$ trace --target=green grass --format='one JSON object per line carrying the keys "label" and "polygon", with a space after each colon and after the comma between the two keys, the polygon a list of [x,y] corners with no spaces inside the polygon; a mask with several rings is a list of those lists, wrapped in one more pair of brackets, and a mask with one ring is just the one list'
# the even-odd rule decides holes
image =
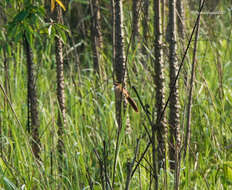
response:
{"label": "green grass", "polygon": [[[78,84],[78,78],[72,67],[73,61],[69,62],[69,67],[65,68],[65,89],[67,112],[67,127],[64,132],[65,159],[62,176],[58,171],[58,154],[56,148],[57,138],[57,127],[56,123],[58,110],[58,105],[56,97],[56,83],[55,56],[49,42],[43,53],[38,53],[34,50],[36,66],[38,72],[37,87],[39,102],[40,133],[41,141],[41,157],[42,161],[38,163],[33,156],[30,145],[31,140],[30,135],[26,133],[27,123],[27,105],[26,62],[22,46],[18,43],[15,47],[11,47],[14,53],[9,61],[10,81],[10,99],[12,106],[21,125],[17,121],[15,116],[7,103],[0,101],[1,145],[2,145],[0,163],[0,187],[4,189],[19,189],[24,187],[28,189],[89,189],[88,174],[93,182],[94,189],[101,189],[100,165],[95,152],[102,158],[104,153],[103,142],[105,142],[107,155],[105,159],[107,166],[107,171],[110,180],[112,180],[117,130],[115,116],[115,106],[112,73],[112,65],[110,56],[111,50],[110,44],[104,59],[109,80],[99,85],[92,70],[88,70],[92,63],[89,57],[89,48],[83,55],[84,65],[81,71],[81,82]],[[213,189],[217,190],[224,189],[230,189],[232,185],[232,137],[232,113],[232,66],[230,25],[226,22],[230,15],[226,14],[227,19],[217,18],[218,23],[217,27],[220,35],[215,39],[206,40],[206,36],[200,34],[197,56],[196,79],[193,97],[190,152],[182,162],[181,167],[180,189]],[[131,108],[127,108],[131,129],[126,128],[126,118],[124,113],[123,129],[120,135],[115,178],[115,189],[124,189],[127,173],[126,163],[133,158],[137,138],[141,138],[140,143],[139,154],[143,152],[148,142],[148,137],[142,137],[145,133],[144,125],[150,129],[145,115],[139,104],[139,113],[135,113]],[[130,81],[136,88],[143,102],[150,105],[151,113],[155,104],[155,93],[152,74],[139,63],[136,56],[140,56],[133,53],[128,58],[128,66]],[[130,189],[149,189],[150,178],[149,165],[144,159],[142,164],[133,177],[131,182]],[[181,78],[180,81],[180,100],[183,117],[184,106],[187,99],[186,89]],[[168,170],[168,188],[172,189],[174,185],[174,175]],[[2,86],[4,79],[3,60],[0,59],[0,79]],[[164,173],[160,173],[160,188],[164,189],[163,181]],[[218,67],[221,63],[222,73],[222,86],[220,86],[220,75]],[[139,103],[135,93],[128,87],[131,96]],[[150,149],[145,160],[152,161]],[[136,63],[137,74],[132,69],[132,64]],[[148,60],[148,67],[152,68],[152,61]],[[166,68],[166,79],[168,79],[168,72]],[[5,99],[1,91],[0,98]],[[223,96],[219,93],[223,89]],[[0,56],[4,55],[1,49]],[[128,33],[132,30],[128,27]],[[74,85],[72,78],[76,81]],[[207,31],[203,26],[202,30]],[[191,50],[188,55],[191,57]],[[181,118],[183,123],[185,118]]]}

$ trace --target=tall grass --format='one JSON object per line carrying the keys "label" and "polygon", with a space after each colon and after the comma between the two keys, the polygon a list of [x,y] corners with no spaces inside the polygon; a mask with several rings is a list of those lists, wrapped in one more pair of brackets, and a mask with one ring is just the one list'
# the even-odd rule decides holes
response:
{"label": "tall grass", "polygon": [[[2,148],[0,162],[0,188],[7,189],[87,189],[92,182],[94,189],[101,189],[101,164],[97,156],[104,160],[108,177],[111,181],[113,170],[113,163],[117,131],[115,117],[115,107],[112,74],[112,65],[109,54],[104,54],[109,80],[99,84],[92,70],[87,66],[92,64],[88,50],[84,56],[85,63],[81,71],[81,80],[78,84],[78,78],[74,72],[72,59],[68,64],[65,75],[67,118],[67,125],[64,142],[65,148],[65,161],[62,176],[58,171],[58,154],[56,149],[57,137],[57,129],[56,122],[58,105],[56,95],[55,58],[52,49],[49,45],[39,53],[34,48],[35,58],[37,65],[37,88],[39,100],[39,108],[41,147],[41,162],[36,161],[32,153],[30,145],[31,137],[26,133],[27,119],[26,64],[22,46],[18,44],[10,50],[14,52],[8,60],[10,75],[10,83],[11,91],[9,96],[11,104],[17,116],[15,116],[8,103],[0,102],[1,142]],[[227,11],[224,15],[227,19],[217,18],[218,24],[214,30],[218,29],[217,38],[211,39],[202,34],[198,43],[198,53],[196,73],[196,83],[193,96],[192,119],[192,129],[190,150],[181,166],[181,177],[180,181],[181,189],[230,189],[232,182],[232,157],[231,153],[232,141],[232,118],[232,58],[231,54],[232,48],[230,26],[226,21],[230,19],[230,15]],[[127,108],[130,120],[130,128],[126,128],[126,119],[124,118],[123,131],[118,139],[120,143],[116,171],[116,189],[124,189],[127,175],[127,163],[133,158],[136,145],[136,139],[140,139],[139,154],[141,154],[149,141],[143,126],[149,127],[148,121],[139,105],[139,113],[135,113],[131,108]],[[152,73],[141,65],[138,59],[141,55],[137,52],[128,55],[128,69],[131,83],[135,86],[145,104],[150,105],[150,113],[155,114],[153,109],[155,96]],[[130,189],[149,189],[151,176],[151,150],[145,157],[132,179]],[[181,84],[180,95],[183,109],[186,100],[186,88]],[[171,190],[174,184],[174,177],[170,171],[168,185]],[[0,67],[0,79],[2,86],[4,79],[4,69]],[[129,88],[130,95],[138,102],[134,92]],[[164,189],[162,182],[163,174],[161,170],[160,177],[160,187]],[[148,62],[148,68],[152,69],[152,57]],[[132,64],[136,64],[136,74],[132,69]],[[220,64],[223,72],[219,73],[218,64]],[[1,92],[1,101],[5,96]],[[16,117],[20,120],[21,125],[17,122]],[[220,76],[222,80],[222,87],[220,83]],[[206,32],[207,28],[201,28]],[[149,48],[151,53],[153,48]],[[219,95],[221,90],[223,94]]]}

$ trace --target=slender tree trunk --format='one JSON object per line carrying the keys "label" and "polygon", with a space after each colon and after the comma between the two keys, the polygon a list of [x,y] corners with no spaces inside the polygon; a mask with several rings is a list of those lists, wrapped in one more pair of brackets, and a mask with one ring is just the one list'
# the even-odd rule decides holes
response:
{"label": "slender tree trunk", "polygon": [[[185,47],[185,16],[184,5],[184,1],[180,0],[176,0],[177,17],[177,27],[179,39],[180,44],[179,42],[178,45],[179,45],[181,52],[181,56],[183,56]],[[184,64],[183,72],[184,82],[184,83],[187,88],[188,78],[188,74],[186,64]],[[187,59],[189,62],[189,58],[187,55]]]}
{"label": "slender tree trunk", "polygon": [[[57,37],[55,39],[56,58],[56,62],[57,82],[57,97],[59,105],[58,118],[57,122],[58,128],[58,143],[57,147],[59,154],[60,162],[59,166],[59,170],[62,171],[62,167],[64,150],[64,145],[63,141],[64,137],[64,129],[66,126],[66,112],[65,103],[64,84],[64,74],[63,51],[63,45],[61,40]],[[58,6],[56,6],[56,22],[62,24],[63,22],[63,17],[61,8]]]}
{"label": "slender tree trunk", "polygon": [[28,84],[27,89],[28,87],[28,131],[31,133],[32,137],[32,150],[34,154],[37,159],[40,159],[39,152],[40,154],[40,147],[39,130],[40,122],[39,124],[38,109],[38,102],[36,88],[36,83],[34,66],[35,66],[33,62],[33,55],[32,50],[28,41],[25,35],[24,36],[24,42],[25,50],[27,61]]}
{"label": "slender tree trunk", "polygon": [[133,13],[132,20],[132,49],[134,50],[136,47],[138,39],[139,31],[139,24],[138,26],[139,20],[139,9],[138,11],[140,2],[139,0],[133,0],[132,3],[132,15]]}
{"label": "slender tree trunk", "polygon": [[[164,81],[163,60],[163,51],[162,46],[161,17],[161,4],[160,0],[154,0],[154,22],[155,44],[155,61],[154,63],[155,75],[154,79],[156,88],[156,102],[157,118],[156,125],[158,129],[157,133],[158,145],[158,168],[164,168],[166,160],[165,159],[166,156],[167,127],[165,124],[165,118],[163,114],[164,104],[165,106],[164,93]],[[155,130],[154,128],[153,131]]]}
{"label": "slender tree trunk", "polygon": [[177,24],[178,32],[179,36],[182,41],[183,42],[185,38],[185,21],[184,6],[184,1],[180,0],[176,0],[177,16]]}
{"label": "slender tree trunk", "polygon": [[143,37],[142,54],[143,55],[142,60],[143,65],[146,66],[147,60],[148,60],[148,56],[147,49],[146,49],[148,45],[148,28],[149,30],[148,25],[149,21],[148,17],[149,19],[149,8],[150,0],[143,0],[143,15],[142,19]]}
{"label": "slender tree trunk", "polygon": [[179,161],[180,143],[180,130],[179,111],[180,107],[179,102],[178,86],[178,82],[176,83],[175,84],[175,80],[177,76],[178,67],[176,53],[176,11],[175,13],[176,7],[176,0],[169,0],[169,28],[168,32],[169,52],[169,57],[170,79],[170,113],[169,117],[170,133],[170,159],[172,162],[170,163],[171,169],[175,169],[175,190],[179,189],[179,166],[180,168]]}
{"label": "slender tree trunk", "polygon": [[162,25],[162,33],[166,32],[165,31],[165,16],[164,18],[165,12],[165,7],[166,3],[165,5],[166,1],[167,0],[161,0],[161,11]]}
{"label": "slender tree trunk", "polygon": [[[122,0],[112,0],[113,25],[113,46],[114,44],[113,51],[113,60],[114,70],[115,80],[114,78],[115,85],[120,85],[125,88],[125,60],[124,45],[123,20],[123,15]],[[113,170],[113,174],[112,187],[114,187],[117,158],[119,142],[119,137],[122,127],[122,93],[119,89],[121,88],[116,88],[117,86],[115,88],[116,115],[117,125],[118,125],[117,132],[117,139],[115,153],[114,163]]]}
{"label": "slender tree trunk", "polygon": [[[116,83],[121,85],[121,86],[125,87],[125,62],[124,43],[123,22],[122,2],[121,0],[114,0],[115,16],[114,15],[115,29],[115,35],[114,33],[115,38],[114,43],[115,43],[114,52],[115,50],[114,65],[114,70],[116,78]],[[115,89],[116,107],[116,116],[118,124],[118,127],[121,128],[121,112],[122,98],[122,94],[120,91],[116,90]]]}
{"label": "slender tree trunk", "polygon": [[100,21],[101,19],[100,8],[100,4],[99,0],[90,0],[91,15],[92,19],[91,18],[92,23],[91,27],[91,31],[92,45],[93,55],[94,69],[98,75],[101,79],[105,79],[105,75],[103,63],[103,59],[101,51],[103,50],[103,45],[101,29]]}

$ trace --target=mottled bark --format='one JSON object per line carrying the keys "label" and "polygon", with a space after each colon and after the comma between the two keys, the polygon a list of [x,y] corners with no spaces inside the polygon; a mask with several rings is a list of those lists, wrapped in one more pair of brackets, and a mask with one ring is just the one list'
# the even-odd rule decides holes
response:
{"label": "mottled bark", "polygon": [[24,41],[25,51],[27,62],[27,68],[28,86],[27,84],[28,92],[28,96],[27,94],[28,102],[28,132],[30,132],[32,136],[32,150],[34,154],[37,159],[40,159],[39,152],[40,154],[40,147],[39,130],[40,122],[39,124],[38,109],[38,102],[36,88],[35,70],[34,68],[35,66],[33,62],[33,55],[32,50],[28,41],[28,40],[24,34]]}
{"label": "mottled bark", "polygon": [[177,75],[178,69],[177,59],[176,54],[176,14],[175,9],[176,11],[176,0],[169,0],[169,28],[168,32],[169,54],[169,58],[170,80],[170,85],[169,83],[170,91],[170,100],[169,104],[170,108],[169,118],[170,132],[170,156],[171,164],[170,162],[171,169],[175,169],[175,189],[179,189],[179,163],[180,141],[180,125],[179,112],[180,108],[179,101],[178,87],[178,83],[179,82],[175,83]]}
{"label": "mottled bark", "polygon": [[146,49],[148,45],[148,32],[149,26],[148,28],[149,18],[149,8],[150,0],[143,0],[143,5],[142,10],[143,8],[142,15],[143,13],[142,20],[142,28],[143,28],[142,32],[143,38],[142,53],[143,57],[142,58],[142,62],[145,67],[147,62],[148,56],[148,54]]}
{"label": "mottled bark", "polygon": [[177,17],[177,24],[178,28],[177,26],[179,36],[183,43],[185,36],[185,32],[184,34],[185,28],[185,21],[184,6],[184,1],[180,0],[176,0]]}
{"label": "mottled bark", "polygon": [[[66,112],[65,103],[64,84],[64,74],[63,51],[63,45],[61,40],[57,37],[55,39],[56,60],[57,83],[57,97],[59,105],[58,118],[57,122],[58,128],[58,143],[57,148],[58,150],[61,163],[60,162],[59,167],[60,171],[62,171],[62,166],[64,147],[63,139],[64,137],[64,129],[66,126]],[[60,7],[56,6],[56,11],[55,9],[56,17],[56,22],[62,24],[63,22],[63,18],[62,11]]]}
{"label": "mottled bark", "polygon": [[[184,5],[184,1],[180,0],[176,0],[176,4],[177,14],[176,13],[177,19],[177,27],[179,39],[177,40],[179,41],[178,46],[181,48],[179,48],[181,51],[181,56],[183,56],[185,47],[185,16]],[[184,82],[185,86],[187,86],[188,78],[188,74],[187,69],[188,71],[186,64],[184,64],[183,69],[183,74]],[[189,57],[187,56],[188,61],[189,61]]]}
{"label": "mottled bark", "polygon": [[139,32],[139,9],[138,11],[140,2],[139,0],[133,0],[132,3],[132,49],[135,49],[137,45]]}
{"label": "mottled bark", "polygon": [[[120,0],[115,0],[114,3],[114,9],[115,13],[114,14],[115,32],[114,36],[115,38],[114,42],[115,48],[114,46],[115,51],[114,64],[114,72],[116,77],[115,82],[122,85],[124,88],[125,86],[125,63],[124,42],[123,37],[124,39],[123,26],[123,18],[122,5],[122,1]],[[120,91],[116,90],[115,89],[116,107],[116,116],[118,124],[118,127],[121,128],[121,112],[122,98],[122,94]]]}
{"label": "mottled bark", "polygon": [[103,45],[101,29],[100,21],[101,17],[100,10],[100,5],[99,0],[90,0],[91,16],[92,25],[91,26],[91,35],[92,43],[93,57],[94,69],[98,75],[101,79],[105,79],[105,74],[104,70],[103,59],[101,51],[103,50]]}
{"label": "mottled bark", "polygon": [[[164,84],[163,55],[162,41],[161,14],[161,4],[160,0],[154,0],[154,23],[155,45],[155,53],[154,51],[155,59],[154,65],[155,75],[154,80],[156,88],[156,106],[157,116],[156,125],[158,129],[157,131],[158,147],[158,158],[159,164],[158,166],[160,170],[160,168],[164,168],[166,148],[165,146],[167,138],[167,127],[165,124],[165,117],[163,113],[162,114],[164,107],[165,103],[164,96]],[[155,130],[154,128],[153,131]]]}
{"label": "mottled bark", "polygon": [[124,41],[123,22],[122,2],[121,0],[120,0],[115,0],[115,61],[114,70],[115,68],[116,81],[119,83],[123,83],[124,81],[123,82],[125,75],[125,64]]}
{"label": "mottled bark", "polygon": [[166,0],[161,0],[161,15],[162,19],[161,17],[162,21],[162,33],[166,32],[165,31],[165,15],[164,17],[165,13],[165,10]]}
{"label": "mottled bark", "polygon": [[[123,15],[122,0],[112,0],[113,25],[113,55],[114,75],[114,80],[115,84],[120,85],[125,88],[125,63],[124,46],[123,41],[124,43],[123,22]],[[120,88],[115,88],[115,96],[116,118],[118,127],[117,130],[117,136],[115,152],[113,171],[113,175],[112,186],[114,188],[115,177],[117,158],[118,151],[119,145],[119,138],[122,127],[122,92],[118,89]]]}

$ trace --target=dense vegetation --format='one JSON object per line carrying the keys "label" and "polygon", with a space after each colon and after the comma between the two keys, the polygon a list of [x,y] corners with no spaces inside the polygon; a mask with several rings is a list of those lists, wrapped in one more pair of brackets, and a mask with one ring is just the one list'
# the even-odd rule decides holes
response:
{"label": "dense vegetation", "polygon": [[[113,55],[114,47],[111,2],[106,0],[100,1],[102,46],[98,52],[101,56],[99,69],[94,61],[93,34],[91,27],[93,23],[91,13],[91,4],[96,1],[56,1],[56,9],[63,8],[63,23],[59,23],[51,10],[50,1],[15,0],[1,0],[0,5],[0,100],[0,188],[5,189],[125,189],[128,182],[128,174],[132,168],[133,174],[131,178],[129,189],[154,189],[153,184],[155,176],[152,160],[152,150],[150,146],[143,158],[143,153],[150,141],[147,132],[151,134],[151,127],[147,115],[155,122],[156,114],[156,95],[154,79],[154,23],[153,1],[149,6],[149,15],[146,19],[148,29],[146,46],[143,41],[144,23],[144,11],[141,7],[145,4],[145,0],[139,0],[137,41],[133,37],[132,22],[135,16],[132,12],[132,1],[124,1],[123,5],[124,23],[123,21],[126,71],[125,81],[128,92],[137,104],[139,112],[135,112],[130,106],[126,106],[122,114],[122,128],[119,133],[115,108],[115,70],[113,64]],[[187,111],[194,45],[194,37],[191,42],[177,82],[179,87],[181,153],[179,189],[232,189],[232,69],[232,45],[231,41],[232,5],[226,0],[220,2],[211,9],[205,5],[201,18],[197,43],[194,85],[192,93],[191,118],[191,136],[189,148],[184,156],[186,131]],[[180,64],[189,39],[198,15],[199,1],[184,3],[185,21],[185,39],[177,35],[177,59]],[[30,127],[31,112],[33,102],[28,95],[28,63],[27,44],[31,52],[34,72],[36,88],[38,116],[38,136],[34,135],[35,129]],[[61,41],[63,45],[65,112],[65,121],[62,120],[62,108],[57,96],[57,40]],[[167,168],[159,168],[158,177],[159,189],[175,189],[175,174],[167,161]],[[164,69],[165,103],[169,98],[169,51],[165,38],[163,43],[164,57]],[[168,5],[165,4],[164,32],[166,28],[168,19]],[[62,136],[62,150],[57,145]],[[164,115],[168,118],[169,108],[167,108]],[[64,126],[63,131],[59,132],[59,125]],[[144,110],[138,98],[147,108]],[[35,142],[34,138],[38,138],[40,142]]]}

